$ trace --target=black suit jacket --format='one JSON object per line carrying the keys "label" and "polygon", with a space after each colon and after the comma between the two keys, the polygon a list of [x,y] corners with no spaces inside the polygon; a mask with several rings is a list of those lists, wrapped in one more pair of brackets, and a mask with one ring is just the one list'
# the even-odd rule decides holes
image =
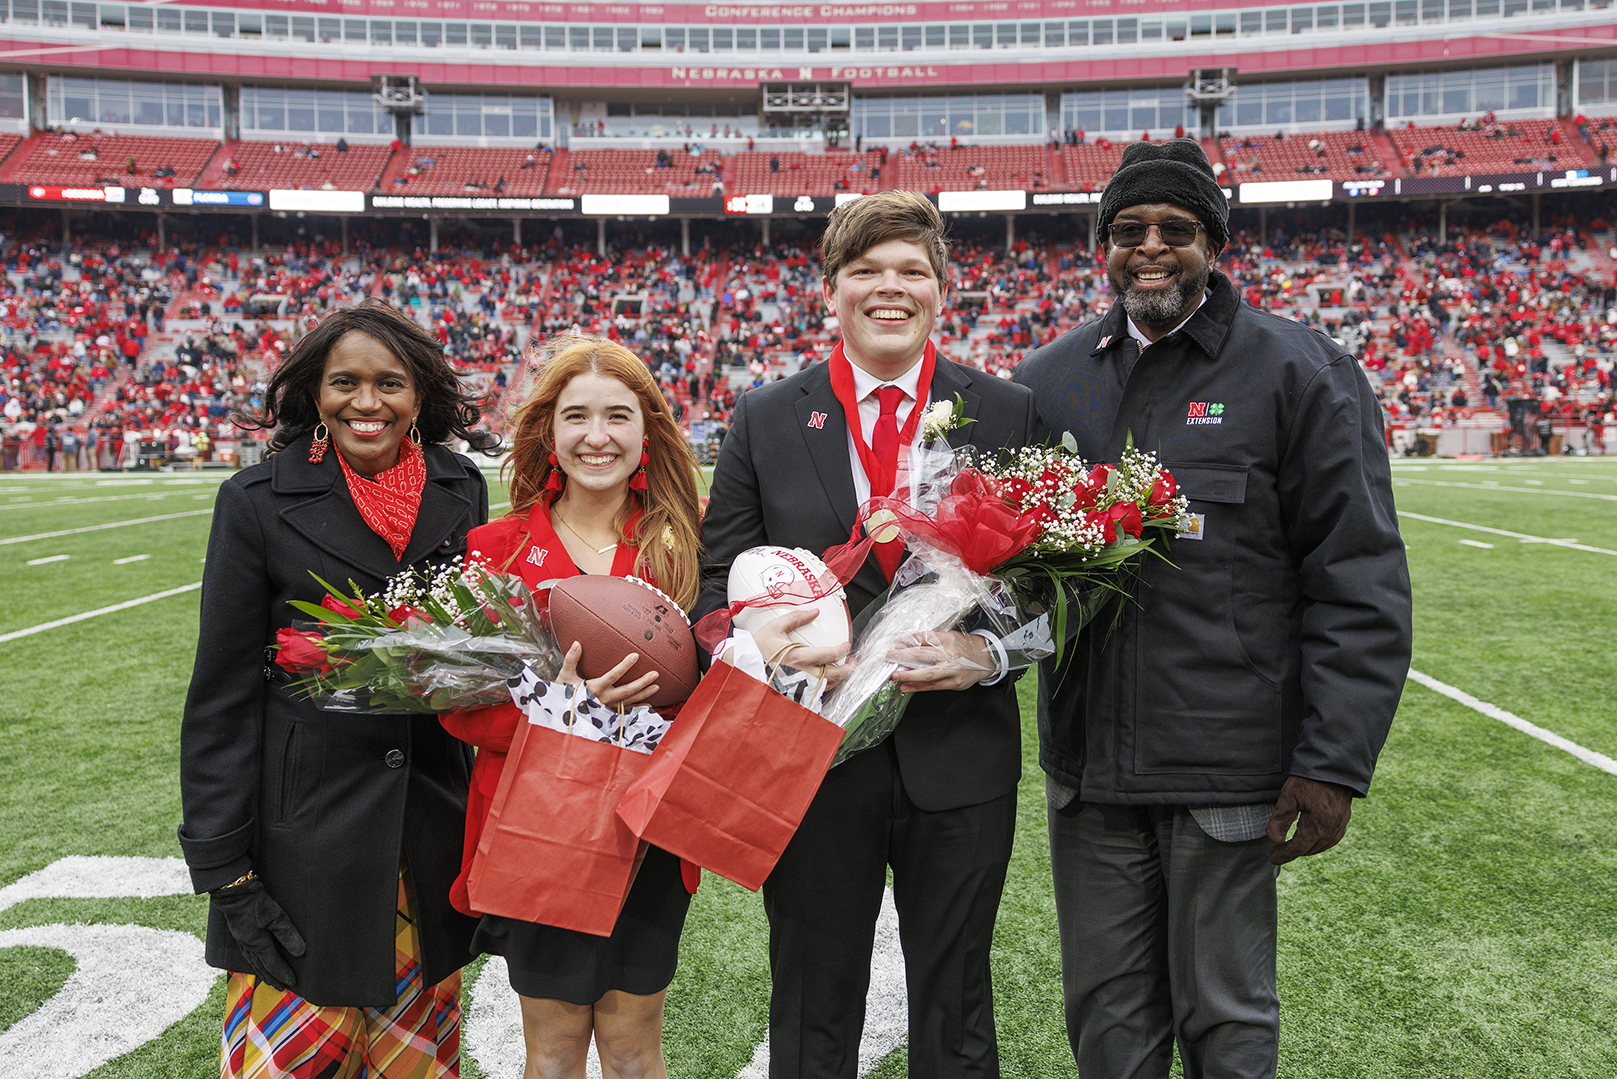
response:
{"label": "black suit jacket", "polygon": [[[725,606],[728,569],[735,556],[748,548],[768,544],[803,547],[817,553],[848,540],[857,518],[846,418],[830,384],[828,365],[821,363],[782,381],[749,391],[738,400],[730,432],[722,445],[703,526],[704,586],[695,611],[697,617]],[[910,797],[922,810],[937,811],[979,804],[1013,791],[1021,773],[1020,720],[1013,687],[1008,680],[995,686],[916,695],[893,737],[901,774]],[[932,402],[960,397],[969,423],[951,432],[950,443],[996,449],[1022,447],[1031,436],[1037,419],[1032,394],[1022,387],[938,357],[930,390]],[[846,587],[850,611],[855,616],[888,587],[873,554]]]}
{"label": "black suit jacket", "polygon": [[[467,531],[487,519],[487,484],[474,463],[441,447],[426,446],[427,477],[412,537],[402,560],[366,525],[350,497],[334,452],[318,465],[308,462],[308,436],[261,465],[244,470],[222,485],[217,497],[202,592],[199,646],[181,729],[182,846],[198,892],[220,887],[253,868],[305,938],[309,952],[292,963],[300,995],[320,1005],[387,1007],[394,1003],[397,878],[401,856],[407,860],[414,886],[426,982],[430,985],[467,963],[473,921],[449,907],[449,887],[459,872],[471,754],[430,715],[363,715],[323,711],[266,680],[267,650],[279,629],[305,619],[288,600],[320,601],[324,594],[311,571],[339,589],[351,581],[369,594],[407,567],[426,569],[465,553]],[[225,969],[248,970],[220,916],[212,911],[205,945],[208,963]]]}

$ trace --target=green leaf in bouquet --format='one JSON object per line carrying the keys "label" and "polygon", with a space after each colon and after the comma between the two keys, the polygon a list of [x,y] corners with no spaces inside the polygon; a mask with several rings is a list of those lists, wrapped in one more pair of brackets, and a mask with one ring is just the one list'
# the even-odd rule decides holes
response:
{"label": "green leaf in bouquet", "polygon": [[1074,455],[1078,454],[1078,446],[1075,438],[1069,429],[1062,432],[1061,447],[1067,452]]}

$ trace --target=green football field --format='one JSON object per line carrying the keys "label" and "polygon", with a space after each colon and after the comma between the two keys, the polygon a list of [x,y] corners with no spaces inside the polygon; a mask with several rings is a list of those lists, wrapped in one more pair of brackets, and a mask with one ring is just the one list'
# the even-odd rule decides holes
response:
{"label": "green football field", "polygon": [[[1339,847],[1281,873],[1282,1076],[1611,1077],[1617,1065],[1617,723],[1611,655],[1617,635],[1617,458],[1394,464],[1396,492],[1416,592],[1415,666],[1372,789]],[[195,645],[197,600],[216,474],[39,476],[0,472],[0,1010],[0,1075],[215,1077],[223,981],[194,969],[204,925],[203,899],[128,883],[131,864],[66,857],[176,859],[178,718]],[[764,1033],[768,990],[764,919],[758,896],[709,875],[693,904],[668,1005],[666,1042],[672,1076],[724,1079],[747,1073]],[[1004,1074],[1017,1077],[1074,1076],[1060,1012],[1059,971],[1029,679],[1023,680],[1025,768],[1017,846],[995,940],[996,1001]],[[87,1024],[131,1038],[95,1068],[63,1066],[51,1040]],[[511,1048],[468,1019],[466,1075],[507,1074]],[[872,999],[877,1051],[895,1041],[896,993],[880,989]],[[190,970],[189,995],[165,993],[147,970]],[[869,1072],[888,1079],[906,1074],[901,1043]],[[492,977],[475,991],[474,1018],[497,998]],[[115,948],[134,968],[105,983]],[[151,863],[151,873],[180,880],[171,862]],[[99,998],[93,984],[126,987]]]}

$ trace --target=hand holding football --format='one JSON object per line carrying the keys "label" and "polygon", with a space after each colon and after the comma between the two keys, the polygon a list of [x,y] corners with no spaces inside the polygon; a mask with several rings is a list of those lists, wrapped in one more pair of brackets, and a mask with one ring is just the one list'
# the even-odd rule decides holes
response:
{"label": "hand holding football", "polygon": [[687,700],[699,680],[695,642],[686,616],[672,600],[639,579],[588,574],[563,580],[552,587],[549,606],[552,629],[564,653],[576,641],[583,647],[577,671],[585,680],[599,678],[621,663],[632,652],[640,657],[617,681],[623,685],[656,670],[659,692],[645,703],[657,709]]}

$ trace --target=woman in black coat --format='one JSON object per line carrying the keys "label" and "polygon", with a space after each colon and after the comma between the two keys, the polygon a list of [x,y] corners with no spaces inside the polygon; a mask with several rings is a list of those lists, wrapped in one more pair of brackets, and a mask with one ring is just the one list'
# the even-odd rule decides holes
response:
{"label": "woman in black coat", "polygon": [[[339,587],[351,581],[369,594],[408,568],[424,572],[465,553],[467,531],[487,521],[487,484],[475,464],[441,445],[458,436],[485,450],[498,439],[470,429],[480,416],[433,337],[387,305],[369,302],[331,315],[302,339],[272,378],[262,412],[241,418],[250,426],[276,427],[265,461],[223,483],[217,498],[203,584],[199,647],[181,730],[183,824],[178,834],[197,891],[210,893],[207,962],[230,971],[224,1042],[226,1077],[267,1062],[271,1074],[327,1073],[346,1075],[364,1063],[372,1075],[458,1075],[459,968],[467,962],[474,921],[453,910],[447,896],[459,869],[471,756],[430,714],[386,716],[328,712],[293,696],[267,650],[298,615],[290,600],[321,601],[325,593],[311,573]],[[401,1043],[438,1045],[435,1055]]]}

